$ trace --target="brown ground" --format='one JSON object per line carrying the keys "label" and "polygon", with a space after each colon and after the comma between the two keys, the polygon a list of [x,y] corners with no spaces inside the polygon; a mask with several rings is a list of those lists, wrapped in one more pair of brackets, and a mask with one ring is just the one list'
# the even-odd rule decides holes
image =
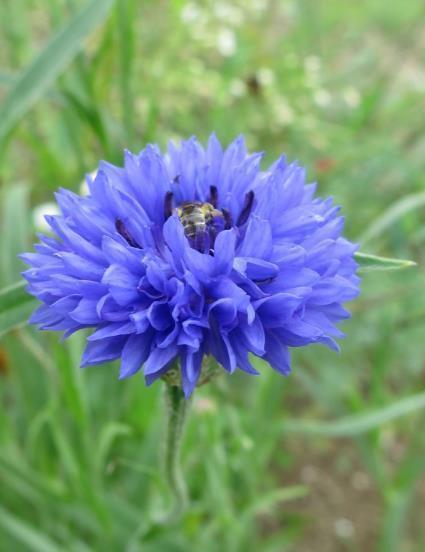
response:
{"label": "brown ground", "polygon": [[[290,447],[295,458],[304,460],[293,467],[285,484],[305,484],[309,489],[309,494],[304,498],[283,505],[285,516],[300,519],[300,540],[290,548],[290,552],[384,552],[378,543],[383,505],[375,483],[367,473],[362,464],[361,458],[356,448],[352,443],[341,440],[332,442],[320,448],[316,441],[309,451],[304,439],[299,443],[292,443]],[[425,479],[418,488],[414,503],[410,508],[404,540],[399,552],[421,552],[425,549],[419,545],[418,539],[423,543],[425,539],[425,524],[423,523],[425,511]],[[265,532],[273,531],[273,527],[265,527]]]}
{"label": "brown ground", "polygon": [[376,549],[377,533],[380,518],[381,504],[374,482],[360,466],[352,451],[347,451],[325,450],[317,457],[312,457],[311,461],[297,466],[294,475],[301,482],[307,485],[310,490],[309,495],[297,503],[297,510],[305,519],[304,539],[292,549],[295,552],[344,552],[353,550],[372,551]]}

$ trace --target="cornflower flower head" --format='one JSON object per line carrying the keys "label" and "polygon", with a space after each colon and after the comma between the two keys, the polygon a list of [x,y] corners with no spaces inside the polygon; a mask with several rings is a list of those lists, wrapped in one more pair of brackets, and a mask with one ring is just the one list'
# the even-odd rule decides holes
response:
{"label": "cornflower flower head", "polygon": [[82,366],[89,366],[121,358],[120,379],[142,371],[148,385],[160,378],[174,378],[188,398],[196,386],[209,376],[207,356],[231,374],[238,369],[250,374],[258,374],[250,362],[249,353],[265,359],[272,368],[285,375],[290,372],[290,348],[319,343],[338,349],[335,339],[343,336],[336,324],[350,315],[341,305],[357,296],[359,280],[353,255],[357,247],[342,236],[344,221],[332,199],[315,197],[315,185],[305,183],[305,170],[296,163],[288,164],[283,156],[265,171],[260,169],[261,153],[249,154],[241,136],[224,149],[213,134],[204,148],[195,138],[170,146],[164,155],[156,145],[149,145],[137,155],[126,151],[123,169],[102,161],[94,179],[88,178],[89,195],[82,197],[62,188],[56,195],[61,214],[45,217],[55,237],[41,236],[34,253],[22,255],[30,268],[24,272],[29,291],[42,302],[30,320],[42,329],[63,331],[65,338],[81,328],[93,329],[82,357]]}

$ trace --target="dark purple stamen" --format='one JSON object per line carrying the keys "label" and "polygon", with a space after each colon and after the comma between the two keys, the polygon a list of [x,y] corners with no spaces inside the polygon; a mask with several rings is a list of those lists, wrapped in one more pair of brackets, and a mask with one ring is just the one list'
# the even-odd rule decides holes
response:
{"label": "dark purple stamen", "polygon": [[247,221],[252,209],[253,202],[254,198],[254,193],[251,189],[245,196],[245,199],[243,208],[241,212],[237,221],[237,225],[238,227],[243,225]]}
{"label": "dark purple stamen", "polygon": [[216,186],[212,185],[211,187],[210,185],[210,194],[209,203],[215,208],[217,207],[218,199],[218,190]]}
{"label": "dark purple stamen", "polygon": [[142,248],[133,238],[128,231],[124,224],[122,220],[118,219],[116,219],[115,223],[115,227],[118,233],[126,240],[129,245],[135,248],[142,249]]}
{"label": "dark purple stamen", "polygon": [[221,211],[225,222],[225,226],[224,229],[227,230],[231,228],[232,226],[232,217],[230,212],[226,209],[222,209]]}
{"label": "dark purple stamen", "polygon": [[169,191],[168,191],[165,196],[164,203],[164,220],[166,220],[171,216],[173,207],[173,192]]}
{"label": "dark purple stamen", "polygon": [[275,279],[275,277],[271,277],[261,280],[253,280],[255,284],[259,286],[262,285],[266,285],[272,283]]}

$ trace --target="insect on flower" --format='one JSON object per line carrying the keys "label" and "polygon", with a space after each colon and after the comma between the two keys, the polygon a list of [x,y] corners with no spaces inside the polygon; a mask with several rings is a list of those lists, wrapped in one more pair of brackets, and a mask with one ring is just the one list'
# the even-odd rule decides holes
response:
{"label": "insect on flower", "polygon": [[353,255],[357,247],[341,236],[344,222],[332,200],[315,197],[315,185],[305,183],[305,170],[295,163],[288,164],[283,156],[265,171],[260,168],[262,154],[248,154],[242,136],[224,149],[213,134],[205,148],[194,138],[169,147],[166,155],[151,144],[137,155],[126,152],[123,169],[102,161],[94,179],[88,178],[89,195],[82,197],[62,189],[56,196],[62,214],[46,217],[55,237],[41,236],[34,252],[22,256],[30,267],[24,274],[28,282],[28,291],[40,299],[42,304],[30,319],[42,329],[64,331],[65,338],[81,328],[92,328],[82,360],[83,367],[121,358],[120,378],[128,377],[141,370],[148,385],[160,378],[174,376],[188,398],[196,385],[203,381],[211,359],[231,374],[238,369],[250,374],[258,374],[250,362],[250,353],[262,358],[284,376],[290,372],[289,348],[319,343],[338,349],[335,339],[343,335],[335,325],[350,315],[341,305],[357,296],[359,280]]}

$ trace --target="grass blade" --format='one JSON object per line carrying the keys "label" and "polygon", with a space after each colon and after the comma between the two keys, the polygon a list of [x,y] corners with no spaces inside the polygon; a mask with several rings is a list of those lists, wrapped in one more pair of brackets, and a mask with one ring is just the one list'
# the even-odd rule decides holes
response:
{"label": "grass blade", "polygon": [[24,268],[24,264],[17,256],[27,249],[30,244],[28,238],[31,231],[31,214],[29,204],[29,195],[30,187],[23,183],[14,183],[14,185],[3,188],[0,195],[1,214],[0,221],[0,285],[5,286],[15,283],[20,277],[20,273]]}
{"label": "grass blade", "polygon": [[0,526],[18,542],[22,543],[25,547],[26,550],[37,552],[57,552],[61,548],[49,538],[25,522],[21,520],[9,512],[7,512],[4,508],[0,507]]}
{"label": "grass blade", "polygon": [[285,431],[322,435],[330,437],[345,437],[360,434],[383,425],[415,411],[425,408],[425,392],[419,394],[410,396],[393,403],[388,406],[373,411],[358,415],[346,417],[334,422],[322,422],[308,421],[288,420],[285,424]]}
{"label": "grass blade", "polygon": [[255,516],[268,514],[274,511],[280,503],[298,499],[305,497],[308,493],[308,487],[300,485],[277,489],[276,489],[262,497],[257,497],[254,503],[250,504],[246,510],[242,512],[241,516],[244,522],[249,522],[250,524]]}
{"label": "grass blade", "polygon": [[12,330],[20,327],[26,324],[30,316],[37,306],[37,301],[29,296],[28,297],[29,299],[27,303],[19,305],[8,310],[4,312],[0,312],[0,338],[5,334]]}
{"label": "grass blade", "polygon": [[36,306],[37,300],[25,291],[26,282],[23,281],[0,290],[0,336],[17,326],[26,322],[29,316]]}
{"label": "grass blade", "polygon": [[134,22],[136,18],[135,13],[136,3],[130,0],[122,0],[117,7],[117,24],[119,36],[119,47],[118,51],[120,56],[120,76],[121,92],[123,111],[123,121],[126,132],[127,142],[131,145],[133,140],[135,119],[134,114],[134,93],[131,80],[134,62],[135,32],[135,27]]}
{"label": "grass blade", "polygon": [[363,244],[380,235],[393,225],[398,220],[412,210],[419,209],[425,205],[425,192],[424,191],[417,193],[408,195],[400,199],[393,204],[367,228],[365,232],[360,237],[358,241]]}
{"label": "grass blade", "polygon": [[22,281],[12,285],[8,286],[0,291],[0,314],[2,314],[13,308],[24,304],[31,301],[32,297],[26,290],[26,282]]}
{"label": "grass blade", "polygon": [[378,271],[384,271],[404,269],[416,266],[416,262],[409,260],[399,259],[383,257],[359,252],[355,252],[355,258],[359,265],[358,273],[362,273]]}
{"label": "grass blade", "polygon": [[0,142],[8,134],[19,121],[45,93],[67,66],[80,49],[84,40],[106,17],[112,4],[113,0],[93,0],[52,38],[41,53],[22,73],[10,90],[0,109]]}

